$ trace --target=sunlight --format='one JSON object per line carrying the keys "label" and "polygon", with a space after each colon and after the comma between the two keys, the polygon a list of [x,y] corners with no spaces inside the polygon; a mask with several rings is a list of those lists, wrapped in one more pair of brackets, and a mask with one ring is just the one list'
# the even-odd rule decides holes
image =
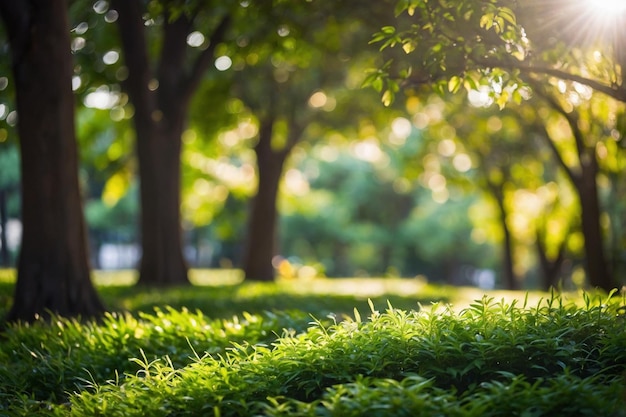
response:
{"label": "sunlight", "polygon": [[543,36],[544,31],[555,33],[560,40],[571,46],[595,48],[602,53],[594,53],[593,58],[597,60],[606,55],[607,58],[613,58],[613,48],[619,47],[616,43],[623,42],[626,36],[623,29],[626,18],[626,0],[568,0],[546,2],[542,0],[529,0],[529,8],[533,9],[533,13],[540,17],[537,21],[538,26],[533,28],[533,23],[529,27],[529,31],[537,30],[536,36]]}
{"label": "sunlight", "polygon": [[582,39],[587,41],[598,40],[610,41],[622,36],[622,32],[623,22],[626,17],[626,0],[578,0],[583,9],[584,9],[578,18],[574,19],[572,24],[579,25],[579,36],[583,36]]}
{"label": "sunlight", "polygon": [[615,15],[626,11],[626,1],[622,0],[586,0],[587,6],[590,11],[591,12],[604,15],[608,17],[611,17]]}

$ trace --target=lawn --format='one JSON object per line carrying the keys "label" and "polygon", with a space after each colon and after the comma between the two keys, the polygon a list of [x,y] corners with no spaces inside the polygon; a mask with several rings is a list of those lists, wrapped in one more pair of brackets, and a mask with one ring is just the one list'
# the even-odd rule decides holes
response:
{"label": "lawn", "polygon": [[[165,290],[146,290],[131,286],[132,273],[99,273],[94,277],[104,300],[113,311],[100,323],[85,323],[59,318],[48,324],[16,325],[6,330],[0,339],[0,416],[352,416],[626,416],[626,320],[622,295],[488,292],[431,285],[417,279],[315,280],[268,283],[245,283],[235,271],[193,271],[194,287]],[[0,307],[6,312],[13,284],[12,272],[2,271],[0,275]]]}

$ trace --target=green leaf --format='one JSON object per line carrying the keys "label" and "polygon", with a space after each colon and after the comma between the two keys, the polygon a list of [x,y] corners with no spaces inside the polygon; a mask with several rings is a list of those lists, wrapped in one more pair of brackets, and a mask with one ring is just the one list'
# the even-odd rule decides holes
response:
{"label": "green leaf", "polygon": [[394,10],[394,15],[397,17],[405,11],[409,6],[409,0],[399,0],[396,4]]}
{"label": "green leaf", "polygon": [[496,32],[497,33],[502,33],[504,30],[504,19],[500,16],[495,16],[494,18],[495,26],[494,24],[494,29]]}
{"label": "green leaf", "polygon": [[378,72],[371,72],[365,79],[362,84],[363,88],[367,87],[371,87],[375,89],[375,90],[379,92],[381,91],[383,86],[383,82],[381,78],[381,74]]}
{"label": "green leaf", "polygon": [[442,96],[446,94],[446,89],[447,83],[444,81],[440,81],[433,87],[436,92]]}
{"label": "green leaf", "polygon": [[462,84],[462,82],[461,78],[457,76],[452,76],[448,82],[448,91],[452,93],[457,93]]}
{"label": "green leaf", "polygon": [[480,20],[480,27],[488,30],[493,26],[494,22],[494,14],[492,13],[488,13],[484,15],[483,15]]}
{"label": "green leaf", "polygon": [[387,81],[388,85],[388,89],[395,93],[399,91],[399,85],[397,81],[390,79]]}
{"label": "green leaf", "polygon": [[420,4],[421,0],[410,0],[409,3],[408,9],[407,11],[410,16],[412,16],[414,15],[415,11]]}
{"label": "green leaf", "polygon": [[470,76],[466,76],[464,80],[464,85],[467,91],[468,90],[478,90],[478,85],[476,81]]}
{"label": "green leaf", "polygon": [[402,42],[402,40],[398,35],[394,35],[390,37],[389,37],[386,42],[382,45],[380,49],[381,51],[386,48],[389,47],[393,47],[398,43]]}
{"label": "green leaf", "polygon": [[390,106],[393,102],[395,98],[395,93],[388,89],[383,93],[382,100],[383,104],[386,106]]}
{"label": "green leaf", "polygon": [[499,107],[502,110],[506,105],[507,104],[509,99],[509,95],[508,91],[504,90],[496,99],[496,103]]}
{"label": "green leaf", "polygon": [[412,73],[412,67],[407,67],[409,68],[404,69],[399,72],[399,76],[404,79],[409,78]]}
{"label": "green leaf", "polygon": [[384,83],[382,78],[379,76],[372,81],[372,86],[377,92],[381,92],[383,88]]}
{"label": "green leaf", "polygon": [[408,54],[412,52],[416,49],[417,44],[415,40],[413,39],[406,39],[403,41],[403,45],[402,47],[406,54]]}
{"label": "green leaf", "polygon": [[498,15],[508,22],[512,25],[516,25],[516,20],[515,16],[513,12],[510,8],[505,7],[501,7],[500,9],[499,7]]}
{"label": "green leaf", "polygon": [[373,35],[371,41],[370,39],[369,44],[371,44],[379,42],[387,38],[388,35],[384,33],[380,32],[378,32]]}

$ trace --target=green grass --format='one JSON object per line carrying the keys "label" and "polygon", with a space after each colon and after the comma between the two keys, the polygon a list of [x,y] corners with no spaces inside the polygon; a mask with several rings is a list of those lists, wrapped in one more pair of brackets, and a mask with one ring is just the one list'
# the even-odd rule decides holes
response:
{"label": "green grass", "polygon": [[[56,318],[50,323],[13,325],[0,338],[0,416],[349,416],[589,416],[626,417],[626,320],[623,296],[492,293],[473,302],[474,290],[432,286],[415,280],[319,280],[262,284],[242,282],[235,272],[194,271],[196,286],[166,290],[144,290],[128,286],[132,279],[128,273],[95,277],[104,300],[117,310],[98,324]],[[0,298],[10,302],[12,278],[0,271]]]}

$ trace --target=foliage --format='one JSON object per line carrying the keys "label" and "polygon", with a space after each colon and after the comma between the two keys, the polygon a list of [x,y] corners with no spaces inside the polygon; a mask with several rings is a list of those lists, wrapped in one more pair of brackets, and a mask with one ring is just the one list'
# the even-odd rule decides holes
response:
{"label": "foliage", "polygon": [[[365,83],[384,93],[383,102],[390,103],[401,86],[412,87],[422,84],[434,86],[440,92],[456,92],[462,89],[477,90],[482,86],[489,87],[492,96],[501,108],[508,103],[521,103],[528,95],[527,83],[529,79],[546,79],[553,77],[581,84],[624,102],[624,87],[618,68],[623,62],[618,31],[619,17],[603,15],[595,10],[591,3],[577,2],[569,7],[558,1],[523,3],[507,0],[495,0],[476,2],[471,0],[430,2],[421,0],[400,0],[396,2],[397,20],[394,25],[384,26],[370,40],[390,55],[386,64],[371,72]],[[391,51],[396,46],[401,47],[404,57]],[[569,20],[575,20],[581,24],[575,30]]]}
{"label": "foliage", "polygon": [[[620,203],[602,201],[606,207],[599,208],[602,189],[606,187],[611,195],[621,186],[600,177],[598,167],[605,168],[607,162],[621,159],[617,143],[623,142],[623,133],[619,122],[625,97],[623,39],[619,30],[623,10],[616,3],[614,14],[586,2],[565,3],[554,1],[524,3],[507,0],[440,2],[417,0],[401,0],[396,3],[396,22],[383,28],[371,38],[387,59],[385,64],[371,71],[364,84],[382,92],[383,103],[390,104],[399,90],[412,93],[424,86],[431,87],[442,95],[465,91],[473,107],[488,107],[495,103],[502,109],[506,106],[535,114],[530,118],[523,115],[521,134],[542,137],[557,164],[573,187],[580,203],[581,224],[566,224],[566,229],[580,227],[583,236],[587,279],[592,285],[610,289],[618,284],[612,275],[619,275],[622,263],[615,249],[615,229],[610,223],[621,223],[618,217],[600,222],[598,213],[603,212],[602,216],[612,216]],[[580,250],[578,230],[572,230],[572,239],[565,235],[549,243],[557,268],[566,247],[571,253]],[[505,180],[495,183],[486,175],[487,189],[497,187],[498,200],[504,218],[508,198],[504,188],[513,184],[508,175],[500,175]],[[544,247],[546,225],[537,225],[536,241],[544,271],[550,270]],[[491,159],[506,169],[508,163],[497,158],[498,150],[494,145],[481,156],[480,168],[495,171],[484,162]],[[475,129],[482,143],[495,142],[482,140],[485,128]],[[508,155],[517,153],[508,143],[503,149]],[[611,256],[605,254],[604,246],[610,247]],[[608,157],[608,148],[616,152]],[[506,142],[503,135],[497,141]]]}
{"label": "foliage", "polygon": [[536,304],[498,301],[488,295],[460,311],[441,304],[422,310],[400,310],[389,305],[382,313],[369,301],[370,314],[367,319],[355,308],[352,317],[317,319],[300,312],[242,313],[230,319],[213,319],[204,313],[164,307],[151,313],[111,314],[98,323],[55,318],[50,324],[14,325],[6,329],[1,341],[0,396],[4,405],[0,412],[12,415],[138,415],[171,416],[186,415],[347,416],[370,415],[525,416],[626,416],[623,373],[626,367],[626,335],[624,331],[623,298],[583,296],[578,306],[553,293]]}

